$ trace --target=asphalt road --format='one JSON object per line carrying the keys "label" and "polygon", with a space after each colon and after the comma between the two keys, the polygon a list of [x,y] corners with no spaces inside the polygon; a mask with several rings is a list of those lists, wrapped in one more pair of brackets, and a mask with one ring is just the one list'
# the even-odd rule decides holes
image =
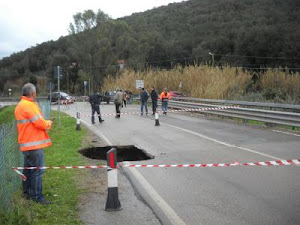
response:
{"label": "asphalt road", "polygon": [[[163,224],[273,224],[300,224],[300,166],[244,167],[243,166],[224,168],[122,168],[138,192]],[[105,122],[101,124],[91,125],[89,116],[91,112],[89,103],[78,103],[62,109],[73,115],[79,110],[82,114],[82,122],[110,145],[134,145],[145,150],[156,158],[152,160],[137,162],[129,162],[133,164],[180,164],[250,162],[267,161],[278,159],[295,159],[300,158],[300,135],[277,132],[271,129],[245,125],[232,122],[212,119],[188,113],[170,113],[166,116],[160,115],[160,126],[154,126],[154,117],[135,114],[121,115],[120,120],[105,114],[114,113],[114,105],[102,105],[101,110]],[[122,112],[139,112],[139,106],[130,105],[126,108],[122,108]],[[123,207],[126,207],[126,202],[122,202]]]}

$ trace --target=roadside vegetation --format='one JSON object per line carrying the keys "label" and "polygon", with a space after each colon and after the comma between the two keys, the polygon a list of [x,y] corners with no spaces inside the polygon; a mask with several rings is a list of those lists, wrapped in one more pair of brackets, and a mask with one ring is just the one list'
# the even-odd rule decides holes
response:
{"label": "roadside vegetation", "polygon": [[[118,87],[124,90],[131,90],[134,94],[138,93],[135,86],[135,80],[144,80],[145,88],[150,91],[151,86],[154,85],[158,91],[162,91],[165,86],[170,90],[180,91],[188,96],[193,97],[212,99],[228,99],[237,100],[260,101],[282,102],[296,104],[300,104],[300,74],[296,73],[286,74],[284,70],[267,70],[259,74],[238,68],[229,66],[221,67],[212,67],[205,65],[196,66],[178,67],[171,70],[163,70],[149,69],[143,72],[131,70],[125,70],[117,76],[110,75],[105,78],[103,83],[102,90],[114,90]],[[178,87],[181,82],[182,88]]]}
{"label": "roadside vegetation", "polygon": [[14,112],[15,106],[6,106],[1,109],[0,107],[0,126],[1,124],[10,123],[15,120],[14,116]]}
{"label": "roadside vegetation", "polygon": [[[60,170],[47,170],[43,179],[43,191],[47,199],[53,202],[53,204],[48,206],[38,204],[31,201],[25,200],[21,197],[21,186],[19,192],[15,194],[13,201],[13,207],[6,212],[0,212],[0,224],[9,224],[36,225],[41,224],[46,225],[77,224],[81,224],[78,214],[78,197],[83,191],[78,182],[81,177],[85,176],[86,171],[73,169],[73,170],[62,169]],[[79,132],[75,130],[75,125],[76,123],[74,118],[62,117],[60,126],[55,123],[53,128],[49,133],[53,143],[51,147],[45,149],[46,165],[50,166],[71,165],[82,165],[86,161],[79,155],[78,151],[82,144],[82,140],[87,136],[87,130],[83,127],[81,131]],[[0,112],[0,118],[2,118],[3,109]],[[19,179],[17,176],[13,179]]]}

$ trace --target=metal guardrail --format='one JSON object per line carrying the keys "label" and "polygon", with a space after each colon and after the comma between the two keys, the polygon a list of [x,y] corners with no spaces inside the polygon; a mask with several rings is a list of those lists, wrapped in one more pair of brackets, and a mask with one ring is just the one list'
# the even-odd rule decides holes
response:
{"label": "metal guardrail", "polygon": [[[235,108],[225,109],[221,109],[214,111],[203,111],[199,113],[201,113],[214,115],[226,117],[237,118],[245,120],[251,120],[260,121],[269,124],[285,125],[295,127],[300,127],[300,105],[280,104],[271,103],[251,102],[240,101],[222,100],[215,100],[192,98],[181,97],[179,98],[173,98],[173,100],[169,102],[169,107],[181,109],[186,108],[204,108],[211,107],[209,108],[218,107],[221,105],[230,105],[236,106]],[[216,104],[206,104],[208,103],[218,103]],[[260,109],[254,108],[252,107],[260,107]],[[277,109],[275,110],[270,110],[268,109]],[[294,111],[292,112],[286,112],[289,111]]]}
{"label": "metal guardrail", "polygon": [[209,103],[220,104],[225,105],[223,104],[230,105],[238,105],[246,107],[251,107],[253,106],[261,108],[280,109],[289,109],[295,111],[300,112],[300,105],[288,104],[273,103],[263,102],[258,102],[240,101],[228,100],[208,99],[197,98],[185,97],[173,97],[172,99],[176,101],[196,102]]}

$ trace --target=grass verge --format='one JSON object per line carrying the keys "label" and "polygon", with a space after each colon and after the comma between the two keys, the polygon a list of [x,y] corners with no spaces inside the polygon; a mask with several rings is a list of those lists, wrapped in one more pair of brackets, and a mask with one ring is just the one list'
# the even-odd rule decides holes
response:
{"label": "grass verge", "polygon": [[14,116],[14,112],[15,106],[6,106],[0,109],[0,124],[9,123],[15,120]]}
{"label": "grass verge", "polygon": [[[51,225],[60,224],[81,224],[78,215],[78,197],[83,190],[78,186],[78,181],[84,174],[86,172],[74,169],[70,170],[62,169],[60,170],[47,170],[44,175],[43,180],[43,193],[47,199],[53,202],[53,204],[45,206],[26,200],[21,197],[21,191],[14,196],[13,205],[12,209],[8,212],[2,213],[0,211],[0,224],[20,224],[24,225],[28,224],[32,225],[39,224]],[[65,117],[61,119],[61,126],[58,126],[56,122],[53,128],[49,133],[53,143],[51,147],[45,149],[46,165],[48,166],[73,165],[81,165],[84,163],[84,159],[79,155],[78,151],[82,144],[82,140],[87,136],[87,130],[83,127],[81,131],[75,131],[76,123],[74,118]]]}

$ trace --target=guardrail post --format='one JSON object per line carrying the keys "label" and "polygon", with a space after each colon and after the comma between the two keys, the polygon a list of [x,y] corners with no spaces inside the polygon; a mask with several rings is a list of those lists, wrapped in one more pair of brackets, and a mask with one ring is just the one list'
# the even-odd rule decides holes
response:
{"label": "guardrail post", "polygon": [[80,123],[80,112],[77,112],[77,116],[75,117],[77,117],[76,122],[76,130],[79,131],[81,130]]}
{"label": "guardrail post", "polygon": [[121,210],[121,206],[118,195],[118,188],[117,169],[117,153],[116,148],[112,148],[111,150],[107,152],[107,167],[108,187],[108,192],[106,205],[105,210],[108,211],[117,211]]}

